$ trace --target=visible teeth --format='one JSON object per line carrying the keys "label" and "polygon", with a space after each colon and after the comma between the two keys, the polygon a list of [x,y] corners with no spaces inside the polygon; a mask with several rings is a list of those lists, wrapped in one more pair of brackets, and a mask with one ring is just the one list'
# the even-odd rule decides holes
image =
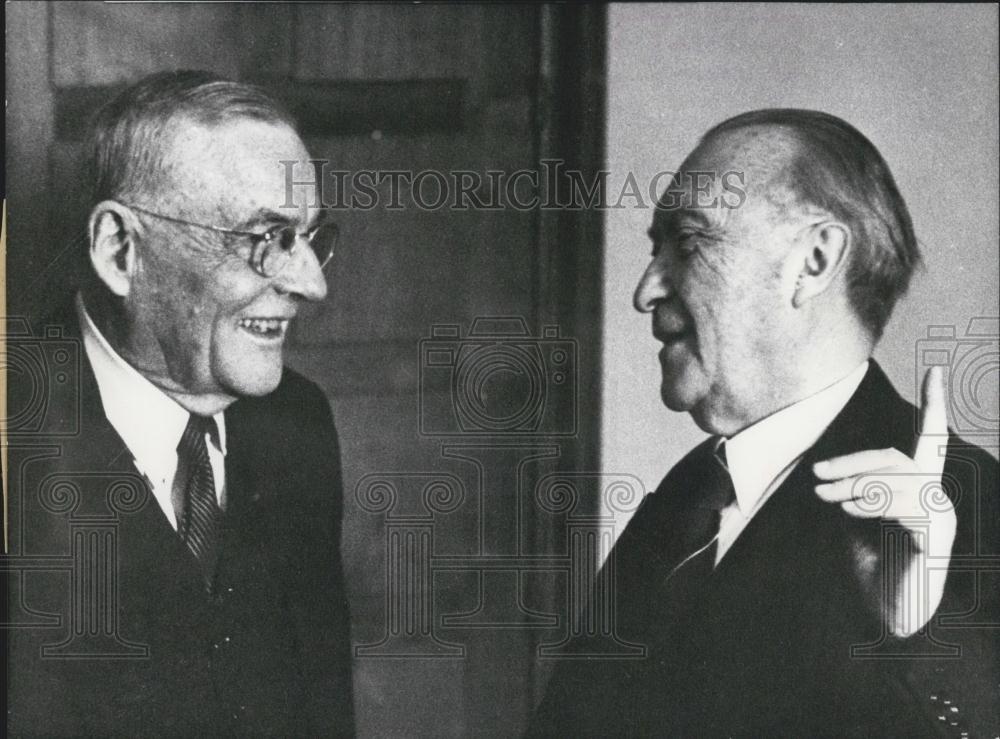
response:
{"label": "visible teeth", "polygon": [[277,332],[283,329],[288,321],[281,319],[270,319],[246,318],[240,320],[240,325],[246,329],[258,333],[264,334]]}

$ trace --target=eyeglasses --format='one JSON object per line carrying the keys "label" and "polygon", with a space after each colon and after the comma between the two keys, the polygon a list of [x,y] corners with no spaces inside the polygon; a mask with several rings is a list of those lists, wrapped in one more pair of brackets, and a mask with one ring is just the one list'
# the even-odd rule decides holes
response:
{"label": "eyeglasses", "polygon": [[331,259],[339,236],[339,230],[334,222],[321,222],[305,232],[299,232],[293,225],[277,226],[261,233],[230,229],[195,222],[154,212],[128,203],[121,203],[131,209],[149,216],[171,222],[195,227],[227,235],[248,238],[251,243],[251,252],[248,262],[251,268],[262,277],[269,278],[275,277],[290,263],[300,237],[305,239],[312,249],[321,270],[325,267]]}

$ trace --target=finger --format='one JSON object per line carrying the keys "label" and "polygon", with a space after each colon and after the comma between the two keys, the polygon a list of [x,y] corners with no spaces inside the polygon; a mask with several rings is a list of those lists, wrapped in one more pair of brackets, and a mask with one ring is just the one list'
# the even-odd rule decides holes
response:
{"label": "finger", "polygon": [[820,484],[815,486],[816,493],[821,499],[832,503],[841,502],[884,494],[883,491],[892,490],[877,476],[883,474],[900,476],[900,470],[896,467],[875,470],[858,475],[840,479],[834,482]]}
{"label": "finger", "polygon": [[845,513],[854,517],[871,519],[876,518],[885,517],[886,513],[881,507],[869,506],[862,504],[855,500],[851,500],[841,503],[841,508]]}
{"label": "finger", "polygon": [[896,448],[875,450],[868,450],[833,458],[816,463],[813,468],[814,474],[819,478],[825,480],[835,480],[872,471],[898,466],[910,461],[908,457]]}
{"label": "finger", "polygon": [[838,503],[848,501],[853,499],[853,487],[857,478],[851,477],[834,482],[821,484],[815,486],[815,491],[818,497],[823,500],[830,503]]}
{"label": "finger", "polygon": [[[931,516],[923,507],[919,498],[906,489],[893,489],[882,486],[872,486],[861,483],[854,485],[852,490],[846,493],[842,490],[824,492],[820,497],[830,494],[830,503],[838,503],[845,512],[852,516],[866,518],[882,518],[894,520],[927,520]],[[839,486],[846,481],[831,484]]]}
{"label": "finger", "polygon": [[945,460],[940,448],[947,444],[947,418],[943,369],[939,366],[934,366],[929,369],[924,378],[922,392],[920,434],[918,438],[914,455],[914,459],[920,469],[925,472],[938,474],[942,472]]}

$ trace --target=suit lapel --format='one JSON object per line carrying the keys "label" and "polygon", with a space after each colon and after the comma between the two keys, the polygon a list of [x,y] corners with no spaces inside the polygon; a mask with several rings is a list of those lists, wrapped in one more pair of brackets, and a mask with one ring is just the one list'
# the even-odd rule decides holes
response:
{"label": "suit lapel", "polygon": [[687,519],[686,512],[695,504],[703,485],[702,475],[713,442],[710,438],[697,447],[672,469],[654,494],[647,496],[633,518],[635,526],[630,525],[623,534],[621,547],[623,556],[629,551],[628,561],[622,562],[623,570],[633,566],[644,574],[642,579],[648,583],[651,572],[656,579],[665,578],[685,554],[683,550],[684,532],[679,529]]}
{"label": "suit lapel", "polygon": [[[79,512],[100,516],[114,515],[118,522],[118,550],[119,580],[123,597],[133,593],[145,593],[166,583],[198,586],[196,562],[176,533],[154,496],[151,484],[135,467],[132,454],[105,414],[94,372],[85,351],[74,305],[70,302],[60,313],[54,323],[63,327],[64,335],[80,342],[79,412],[81,433],[64,443],[60,466],[65,474],[78,477],[85,484],[91,479],[98,484],[85,491]],[[146,498],[141,504],[109,507],[109,494],[116,481],[124,482]],[[144,596],[128,600],[134,604],[148,603],[154,610],[163,606],[157,599]]]}
{"label": "suit lapel", "polygon": [[877,363],[872,360],[864,379],[852,397],[815,444],[807,450],[794,469],[751,520],[720,562],[715,573],[721,578],[733,570],[741,569],[739,562],[771,552],[776,555],[789,544],[793,544],[789,551],[800,551],[803,544],[810,549],[822,546],[835,532],[824,524],[844,521],[837,507],[823,502],[815,495],[815,486],[820,482],[811,469],[816,462],[864,450],[893,446],[909,453],[915,427],[909,421],[914,419],[913,409],[900,398]]}

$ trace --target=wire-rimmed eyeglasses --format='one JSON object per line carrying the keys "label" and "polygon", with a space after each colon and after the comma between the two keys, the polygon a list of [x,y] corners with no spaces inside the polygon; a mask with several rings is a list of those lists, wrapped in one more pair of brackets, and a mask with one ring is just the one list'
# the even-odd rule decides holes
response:
{"label": "wire-rimmed eyeglasses", "polygon": [[304,238],[310,246],[322,270],[331,260],[339,235],[339,229],[335,223],[321,220],[306,232],[300,232],[292,225],[275,226],[262,233],[225,228],[196,222],[155,212],[129,203],[122,202],[126,207],[149,216],[171,222],[195,227],[227,235],[248,238],[251,243],[251,250],[248,262],[251,268],[262,277],[271,278],[280,273],[290,262],[300,238]]}

